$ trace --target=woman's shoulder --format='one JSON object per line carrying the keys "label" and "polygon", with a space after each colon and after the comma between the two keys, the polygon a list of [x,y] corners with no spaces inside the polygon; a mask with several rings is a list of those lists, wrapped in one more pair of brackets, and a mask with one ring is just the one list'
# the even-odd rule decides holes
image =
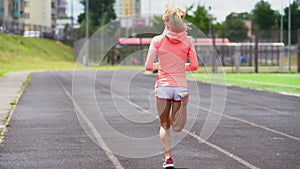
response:
{"label": "woman's shoulder", "polygon": [[161,43],[163,38],[164,38],[164,35],[157,35],[159,36],[155,36],[152,38],[152,42],[150,43],[153,43],[156,49],[157,48],[159,47]]}
{"label": "woman's shoulder", "polygon": [[152,41],[157,42],[161,41],[164,37],[164,35],[156,35],[158,36],[154,36],[152,39]]}
{"label": "woman's shoulder", "polygon": [[182,40],[182,43],[189,47],[193,46],[194,44],[193,45],[193,41],[189,36],[185,36]]}

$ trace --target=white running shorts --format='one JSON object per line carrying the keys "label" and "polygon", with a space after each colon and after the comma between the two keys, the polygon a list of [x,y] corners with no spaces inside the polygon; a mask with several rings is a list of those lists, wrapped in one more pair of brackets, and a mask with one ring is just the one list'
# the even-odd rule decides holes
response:
{"label": "white running shorts", "polygon": [[155,96],[161,99],[166,99],[176,101],[181,101],[181,99],[178,93],[181,91],[187,91],[188,89],[184,87],[174,87],[164,86],[160,86],[156,88],[155,89]]}

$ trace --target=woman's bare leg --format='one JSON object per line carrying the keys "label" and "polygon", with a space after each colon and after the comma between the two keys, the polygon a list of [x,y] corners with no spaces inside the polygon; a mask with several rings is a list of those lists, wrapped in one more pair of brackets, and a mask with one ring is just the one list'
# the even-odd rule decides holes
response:
{"label": "woman's bare leg", "polygon": [[184,127],[186,123],[187,119],[187,103],[186,103],[182,101],[180,102],[173,102],[172,107],[172,115],[171,119],[172,125],[172,129],[176,132],[180,132]]}
{"label": "woman's bare leg", "polygon": [[169,131],[171,120],[170,113],[171,105],[171,101],[169,100],[164,99],[160,99],[156,97],[156,100],[157,110],[159,114],[160,120],[160,130],[159,132],[161,141],[165,151],[166,155],[166,157],[172,157],[170,148],[171,140],[171,139]]}

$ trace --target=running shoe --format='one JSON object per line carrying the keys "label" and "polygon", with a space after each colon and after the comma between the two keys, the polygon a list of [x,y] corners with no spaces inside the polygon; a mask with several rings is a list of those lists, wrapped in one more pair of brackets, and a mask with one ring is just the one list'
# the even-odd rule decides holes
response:
{"label": "running shoe", "polygon": [[170,158],[166,158],[164,163],[163,164],[163,168],[174,168],[173,159],[172,157],[168,157]]}

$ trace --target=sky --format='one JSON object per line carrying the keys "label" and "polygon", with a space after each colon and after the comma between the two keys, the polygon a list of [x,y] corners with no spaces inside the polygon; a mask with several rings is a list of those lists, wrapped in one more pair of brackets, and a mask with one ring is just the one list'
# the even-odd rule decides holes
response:
{"label": "sky", "polygon": [[[175,4],[178,6],[185,7],[192,5],[194,3],[196,6],[199,2],[200,5],[204,5],[208,9],[209,5],[211,8],[210,12],[217,20],[217,22],[221,22],[225,20],[226,16],[230,14],[232,12],[251,12],[252,9],[254,9],[256,3],[260,1],[261,0],[175,0]],[[141,8],[142,13],[150,13],[161,14],[164,10],[165,4],[169,2],[169,0],[141,0],[142,6],[142,10]],[[284,13],[283,12],[282,8],[288,7],[289,1],[294,1],[292,0],[264,0],[270,2],[272,10],[278,10],[280,13]],[[83,10],[83,6],[78,2],[81,0],[73,0],[74,17],[77,18],[77,17]],[[71,12],[70,8],[72,0],[67,0],[68,5],[67,10],[67,15],[70,16]]]}

